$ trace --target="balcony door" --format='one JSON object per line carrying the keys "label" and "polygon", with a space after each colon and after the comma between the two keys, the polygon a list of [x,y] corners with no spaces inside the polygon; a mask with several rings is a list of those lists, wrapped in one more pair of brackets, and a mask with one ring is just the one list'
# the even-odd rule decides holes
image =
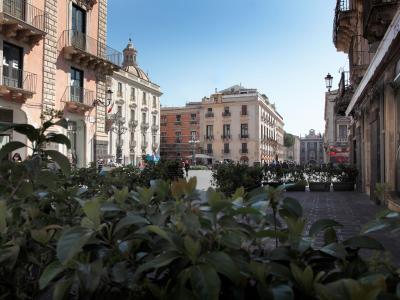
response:
{"label": "balcony door", "polygon": [[3,3],[3,8],[4,12],[16,18],[21,20],[25,20],[26,2],[26,0],[4,0]]}
{"label": "balcony door", "polygon": [[70,86],[71,92],[71,100],[72,102],[76,102],[83,103],[83,71],[79,70],[75,68],[71,68],[71,88]]}
{"label": "balcony door", "polygon": [[82,50],[86,50],[86,11],[78,6],[74,4],[72,6],[72,16],[71,20],[72,24],[71,23],[72,35],[72,42],[73,46],[82,49]]}
{"label": "balcony door", "polygon": [[23,52],[22,48],[13,45],[6,42],[4,42],[3,51],[3,83],[4,85],[16,88],[22,88],[23,86],[22,78],[23,70],[22,72],[23,66]]}

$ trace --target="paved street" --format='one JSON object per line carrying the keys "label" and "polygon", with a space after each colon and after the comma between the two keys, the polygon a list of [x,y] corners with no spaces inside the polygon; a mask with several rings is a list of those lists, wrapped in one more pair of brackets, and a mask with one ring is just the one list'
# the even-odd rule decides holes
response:
{"label": "paved street", "polygon": [[[308,221],[308,226],[318,219],[327,218],[333,219],[341,223],[344,227],[338,231],[339,237],[342,240],[358,234],[362,226],[373,219],[378,212],[384,207],[375,205],[366,195],[354,192],[291,192],[286,195],[297,199],[302,205],[304,210],[304,214]],[[393,234],[382,231],[371,235],[379,240],[393,256],[393,261],[400,266],[400,234]],[[198,181],[198,188],[203,195],[210,185],[212,171],[190,171],[189,176],[191,177],[196,176]]]}

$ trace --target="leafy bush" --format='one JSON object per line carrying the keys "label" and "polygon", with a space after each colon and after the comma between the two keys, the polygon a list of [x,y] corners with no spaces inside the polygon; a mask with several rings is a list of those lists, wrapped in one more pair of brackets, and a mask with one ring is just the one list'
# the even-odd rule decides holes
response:
{"label": "leafy bush", "polygon": [[257,166],[249,166],[242,164],[225,163],[217,166],[213,171],[212,175],[214,184],[218,189],[220,191],[226,195],[230,196],[235,192],[238,187],[244,187],[245,191],[247,192],[257,188],[261,186],[263,175],[262,168]]}

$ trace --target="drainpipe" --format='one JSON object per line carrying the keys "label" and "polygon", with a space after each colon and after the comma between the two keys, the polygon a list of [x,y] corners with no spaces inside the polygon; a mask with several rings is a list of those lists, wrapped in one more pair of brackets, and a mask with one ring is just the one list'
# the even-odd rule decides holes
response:
{"label": "drainpipe", "polygon": [[384,100],[385,98],[385,91],[384,87],[382,87],[382,91],[380,94],[380,100],[379,107],[380,115],[379,113],[380,131],[380,162],[381,160],[380,169],[381,184],[385,182],[385,121],[385,110],[384,112],[385,106]]}

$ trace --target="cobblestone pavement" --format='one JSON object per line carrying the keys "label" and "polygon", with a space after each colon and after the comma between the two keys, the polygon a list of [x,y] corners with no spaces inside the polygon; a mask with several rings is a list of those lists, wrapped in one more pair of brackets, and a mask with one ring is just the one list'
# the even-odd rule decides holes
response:
{"label": "cobblestone pavement", "polygon": [[[304,211],[304,215],[308,221],[309,226],[318,219],[327,218],[334,219],[342,224],[344,228],[337,230],[340,240],[346,239],[359,233],[363,225],[372,220],[379,211],[385,209],[381,206],[377,206],[364,194],[353,192],[292,192],[285,195],[295,198],[302,204]],[[391,254],[393,261],[400,266],[400,233],[393,234],[393,233],[383,231],[371,234],[371,235],[380,241]],[[197,176],[198,188],[204,197],[205,191],[211,186],[211,182],[212,171],[190,171],[189,177]]]}

